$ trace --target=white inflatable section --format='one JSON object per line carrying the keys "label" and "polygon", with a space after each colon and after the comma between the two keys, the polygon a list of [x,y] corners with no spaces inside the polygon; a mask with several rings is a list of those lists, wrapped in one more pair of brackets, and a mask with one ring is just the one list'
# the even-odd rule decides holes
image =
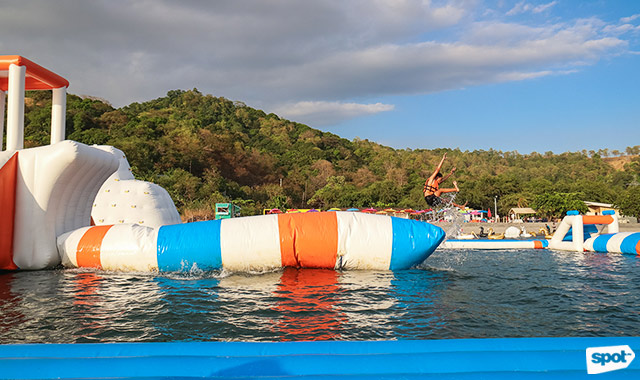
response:
{"label": "white inflatable section", "polygon": [[109,225],[133,223],[145,226],[152,227],[181,223],[181,219],[173,201],[167,191],[158,185],[145,181],[135,180],[131,173],[131,169],[124,153],[120,150],[110,146],[94,146],[97,148],[110,153],[119,160],[119,168],[104,184],[100,189],[94,201],[91,216],[95,225]]}
{"label": "white inflatable section", "polygon": [[379,218],[375,215],[360,213],[345,213],[339,212],[337,216],[338,234],[338,248],[336,264],[336,269],[351,269],[384,270],[389,268],[393,243],[392,224],[391,218]]}
{"label": "white inflatable section", "polygon": [[[16,213],[14,223],[14,236],[13,261],[21,269],[34,270],[57,266],[60,262],[55,239],[62,234],[90,224],[91,205],[99,188],[110,175],[116,170],[118,163],[114,156],[103,151],[83,144],[71,141],[63,141],[56,144],[18,151],[18,168],[16,188]],[[0,152],[0,166],[4,164],[16,151]]]}
{"label": "white inflatable section", "polygon": [[[132,224],[112,225],[102,239],[101,246],[100,263],[103,270],[137,271],[148,272],[158,270],[157,253],[157,239],[158,229]],[[90,227],[86,227],[60,235],[57,240],[59,251],[62,257],[62,264],[66,267],[78,267],[77,256],[77,250],[79,242]]]}
{"label": "white inflatable section", "polygon": [[258,218],[233,218],[223,220],[220,227],[221,245],[221,257],[224,268],[233,271],[262,271],[282,267],[280,240],[277,215],[269,215]]}
{"label": "white inflatable section", "polygon": [[[582,215],[566,215],[563,219],[549,243],[549,248],[554,249],[570,251],[583,252],[584,250],[584,241],[583,220]],[[563,241],[564,237],[568,233],[569,229],[572,229],[573,238],[572,241]]]}

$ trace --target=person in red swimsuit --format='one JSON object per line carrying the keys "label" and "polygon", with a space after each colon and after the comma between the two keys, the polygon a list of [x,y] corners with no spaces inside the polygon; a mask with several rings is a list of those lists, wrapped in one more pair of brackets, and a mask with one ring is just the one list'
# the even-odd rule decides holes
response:
{"label": "person in red swimsuit", "polygon": [[[423,193],[425,200],[430,207],[435,207],[443,203],[442,199],[440,197],[442,193],[458,192],[460,191],[457,185],[457,181],[453,181],[454,188],[440,188],[440,184],[449,178],[456,171],[455,167],[451,169],[450,173],[444,176],[440,173],[441,168],[447,156],[446,152],[437,167],[432,174],[426,181],[423,189]],[[466,205],[460,205],[453,203],[453,205],[462,209],[465,209]]]}

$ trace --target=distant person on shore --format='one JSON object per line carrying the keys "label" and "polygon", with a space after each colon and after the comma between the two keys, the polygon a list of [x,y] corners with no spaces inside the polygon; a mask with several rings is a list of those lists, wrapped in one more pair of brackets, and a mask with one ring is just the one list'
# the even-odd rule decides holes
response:
{"label": "distant person on shore", "polygon": [[[440,172],[441,168],[447,156],[446,152],[431,176],[427,179],[423,188],[423,194],[426,202],[429,206],[434,207],[446,203],[439,197],[444,193],[458,192],[460,191],[457,185],[457,181],[453,181],[454,188],[440,188],[440,184],[449,178],[456,170],[455,166],[445,177]],[[464,210],[467,204],[461,205],[451,203],[455,206],[463,210]]]}

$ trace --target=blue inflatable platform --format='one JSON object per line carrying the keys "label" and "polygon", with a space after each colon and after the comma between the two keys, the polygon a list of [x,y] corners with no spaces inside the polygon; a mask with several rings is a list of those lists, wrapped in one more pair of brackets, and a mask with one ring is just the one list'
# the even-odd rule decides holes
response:
{"label": "blue inflatable platform", "polygon": [[556,378],[561,379],[594,379],[592,374],[599,373],[596,379],[640,379],[640,361],[634,361],[635,354],[640,348],[640,337],[621,338],[534,338],[356,342],[342,341],[260,343],[224,342],[125,343],[79,344],[24,344],[0,346],[0,379],[7,379],[211,379],[284,379],[299,378],[322,379],[508,379]]}

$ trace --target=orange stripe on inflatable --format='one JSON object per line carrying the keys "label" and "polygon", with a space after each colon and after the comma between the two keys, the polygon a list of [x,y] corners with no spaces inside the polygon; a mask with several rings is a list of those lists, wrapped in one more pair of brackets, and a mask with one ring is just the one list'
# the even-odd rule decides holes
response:
{"label": "orange stripe on inflatable", "polygon": [[78,267],[84,267],[101,268],[100,252],[103,239],[106,234],[113,225],[106,225],[104,226],[98,226],[92,227],[88,230],[85,233],[79,241],[76,253],[76,259]]}
{"label": "orange stripe on inflatable", "polygon": [[[13,241],[14,229],[15,207],[16,184],[18,164],[18,153],[15,153],[0,169],[0,264],[0,269],[9,270],[14,270],[18,268],[13,261]],[[2,137],[0,134],[0,147],[2,142]]]}
{"label": "orange stripe on inflatable", "polygon": [[278,214],[278,222],[282,265],[290,267],[319,268],[333,269],[336,263],[338,240],[337,217],[335,212],[318,212],[316,213]]}
{"label": "orange stripe on inflatable", "polygon": [[534,240],[534,249],[540,249],[544,248],[542,242],[537,240]]}
{"label": "orange stripe on inflatable", "polygon": [[640,254],[640,241],[639,241],[636,246],[635,249],[636,247],[636,251],[639,256]]}
{"label": "orange stripe on inflatable", "polygon": [[586,215],[584,216],[583,217],[583,224],[609,224],[613,222],[613,218],[609,215]]}

